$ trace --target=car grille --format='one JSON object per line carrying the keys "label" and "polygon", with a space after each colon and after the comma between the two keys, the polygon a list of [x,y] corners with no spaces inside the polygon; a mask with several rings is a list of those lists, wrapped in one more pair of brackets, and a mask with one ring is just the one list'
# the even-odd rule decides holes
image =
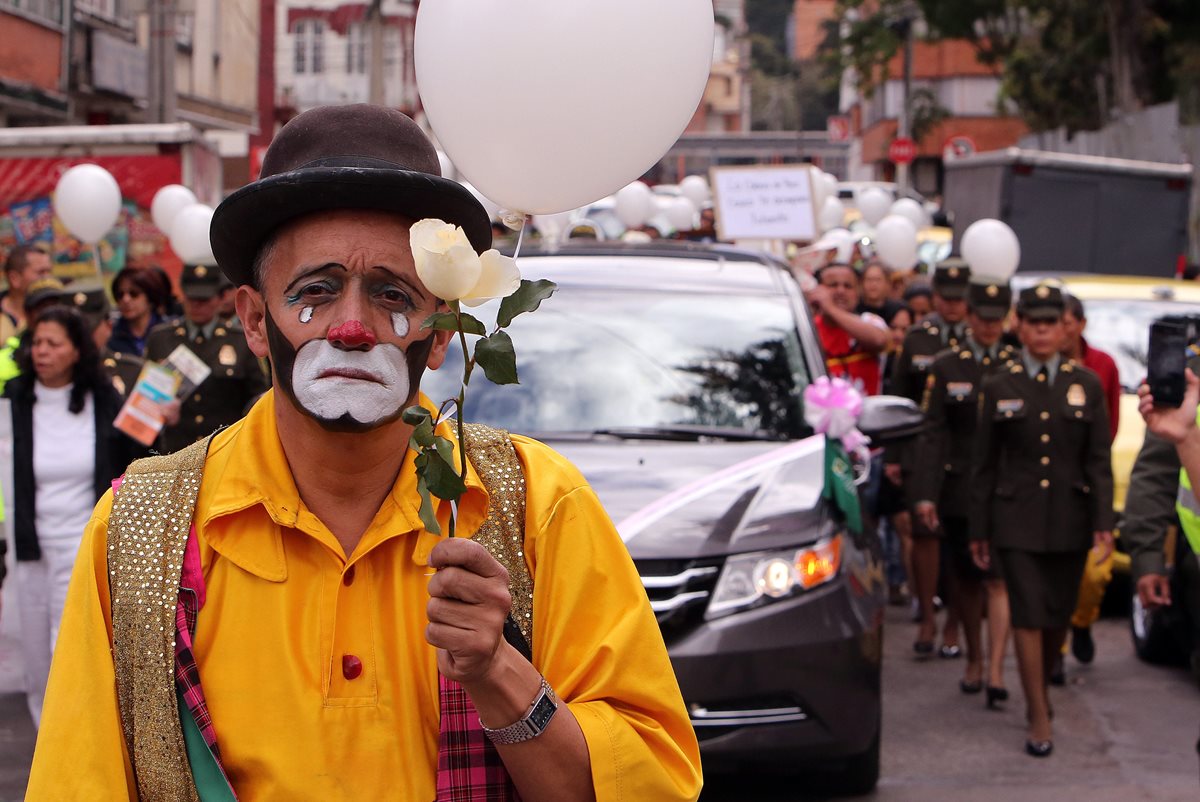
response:
{"label": "car grille", "polygon": [[701,621],[709,599],[717,582],[722,562],[719,558],[699,560],[639,560],[635,563],[665,639],[669,641],[682,635],[693,628]]}

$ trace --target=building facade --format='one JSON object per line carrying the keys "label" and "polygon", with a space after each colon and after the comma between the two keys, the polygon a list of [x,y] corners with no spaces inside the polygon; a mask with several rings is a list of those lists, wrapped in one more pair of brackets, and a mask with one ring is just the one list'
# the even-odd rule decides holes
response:
{"label": "building facade", "polygon": [[[285,118],[319,105],[377,102],[413,115],[419,107],[413,56],[416,3],[408,0],[383,0],[373,3],[347,3],[336,0],[277,0],[275,16],[275,50],[276,102]],[[376,86],[372,93],[373,69]]]}

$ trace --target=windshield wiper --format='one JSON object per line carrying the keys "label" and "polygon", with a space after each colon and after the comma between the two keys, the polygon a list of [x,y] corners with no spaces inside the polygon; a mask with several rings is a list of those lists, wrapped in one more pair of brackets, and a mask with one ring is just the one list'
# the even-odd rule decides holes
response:
{"label": "windshield wiper", "polygon": [[638,439],[684,441],[716,440],[729,441],[782,441],[788,438],[763,430],[747,430],[734,427],[717,427],[698,425],[671,425],[647,427],[618,427],[595,429],[590,433],[594,436],[605,436],[631,440]]}

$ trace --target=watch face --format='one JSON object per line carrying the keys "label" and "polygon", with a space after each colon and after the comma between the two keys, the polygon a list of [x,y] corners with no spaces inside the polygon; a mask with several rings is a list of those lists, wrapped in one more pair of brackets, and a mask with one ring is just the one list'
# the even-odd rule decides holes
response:
{"label": "watch face", "polygon": [[557,708],[554,700],[545,694],[540,700],[528,717],[529,723],[536,728],[539,732],[545,729],[555,712]]}

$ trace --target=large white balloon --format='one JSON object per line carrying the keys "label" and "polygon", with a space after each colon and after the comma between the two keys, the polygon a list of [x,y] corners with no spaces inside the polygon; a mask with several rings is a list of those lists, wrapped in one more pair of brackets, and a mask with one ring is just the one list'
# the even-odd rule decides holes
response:
{"label": "large white balloon", "polygon": [[500,205],[496,203],[482,194],[472,184],[465,182],[459,182],[478,200],[492,220],[499,220]]}
{"label": "large white balloon", "polygon": [[904,217],[910,221],[918,229],[926,227],[930,224],[929,218],[921,204],[910,198],[901,198],[891,205],[889,214]]}
{"label": "large white balloon", "polygon": [[209,232],[213,215],[213,209],[207,205],[196,203],[182,209],[175,217],[171,224],[170,243],[172,249],[184,264],[215,266],[216,262],[210,243]]}
{"label": "large white balloon", "polygon": [[462,175],[503,207],[529,213],[551,213],[579,207],[610,194],[648,170],[678,138],[691,119],[707,84],[713,53],[714,12],[711,0],[523,0],[517,3],[494,0],[439,0],[420,4],[415,31],[415,69],[423,107],[437,138]]}
{"label": "large white balloon", "polygon": [[917,247],[917,230],[911,221],[898,215],[889,215],[879,221],[875,229],[874,244],[875,251],[881,261],[888,267],[899,270],[911,269],[918,262]]}
{"label": "large white balloon", "polygon": [[171,231],[171,224],[176,214],[184,208],[198,202],[194,193],[185,186],[177,184],[171,184],[163,187],[156,192],[151,203],[151,216],[156,227],[166,235]]}
{"label": "large white balloon", "polygon": [[647,185],[639,181],[635,181],[618,190],[615,197],[615,213],[620,222],[628,228],[638,228],[645,224],[654,214],[657,209],[654,194]]}
{"label": "large white balloon", "polygon": [[979,275],[1000,281],[1008,281],[1016,271],[1020,262],[1020,246],[1018,238],[1010,227],[1000,220],[985,218],[972,223],[963,234],[961,242],[961,253],[974,275]]}
{"label": "large white balloon", "polygon": [[827,231],[841,227],[843,223],[845,214],[845,209],[844,205],[837,197],[831,196],[827,196],[820,208],[818,221],[822,231]]}
{"label": "large white balloon", "polygon": [[121,191],[114,177],[104,168],[94,164],[80,164],[66,170],[57,183],[53,198],[53,210],[66,229],[80,241],[91,244],[99,242],[116,224],[121,210]]}
{"label": "large white balloon", "polygon": [[857,207],[863,218],[869,225],[875,226],[886,216],[892,204],[892,200],[888,193],[877,187],[870,187],[858,193],[856,199]]}
{"label": "large white balloon", "polygon": [[680,193],[686,198],[691,201],[696,208],[700,208],[711,200],[711,190],[707,180],[701,175],[689,175],[682,180],[679,185]]}
{"label": "large white balloon", "polygon": [[666,220],[674,229],[684,231],[694,230],[697,223],[697,208],[689,198],[681,195],[673,198],[667,198],[661,207]]}
{"label": "large white balloon", "polygon": [[839,193],[838,180],[833,174],[826,172],[822,172],[820,176],[825,186],[826,192],[829,196],[838,197]]}

